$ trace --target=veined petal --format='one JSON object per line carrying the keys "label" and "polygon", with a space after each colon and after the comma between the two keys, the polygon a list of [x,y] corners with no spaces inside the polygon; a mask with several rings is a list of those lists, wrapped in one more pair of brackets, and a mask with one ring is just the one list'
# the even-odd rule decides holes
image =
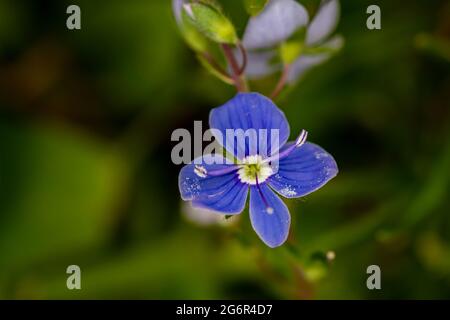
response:
{"label": "veined petal", "polygon": [[[179,188],[182,199],[186,201],[193,201],[193,205],[225,213],[239,213],[244,209],[248,187],[241,183],[238,178],[236,171],[232,171],[232,165],[226,164],[225,159],[221,156],[215,156],[207,155],[202,158],[194,160],[192,164],[187,165],[182,168],[179,175]],[[226,172],[221,175],[214,175],[213,172],[222,172]],[[214,158],[217,163],[212,163]]]}
{"label": "veined petal", "polygon": [[218,212],[225,214],[239,214],[244,210],[248,192],[249,186],[245,184],[243,184],[236,175],[233,179],[225,184],[220,192],[208,195],[204,195],[192,201],[192,204],[194,207],[212,210]]}
{"label": "veined petal", "polygon": [[306,38],[306,42],[309,46],[320,42],[324,40],[333,32],[337,25],[340,13],[339,0],[322,0],[322,4],[319,10],[309,26],[307,30]]}
{"label": "veined petal", "polygon": [[[277,173],[268,178],[267,183],[281,195],[287,198],[295,198],[304,196],[318,189],[324,185],[330,180],[337,175],[338,171],[337,165],[333,157],[322,148],[312,143],[307,142],[300,147],[295,149],[287,157],[280,160],[279,165],[279,169]],[[289,143],[283,148],[288,148],[291,143]]]}
{"label": "veined petal", "polygon": [[[222,106],[212,110],[210,114],[210,127],[221,132],[222,137],[215,136],[217,141],[238,159],[243,159],[245,156],[258,154],[264,156],[276,153],[286,142],[289,136],[289,125],[283,112],[268,98],[258,93],[239,93],[232,99]],[[245,140],[240,136],[235,134],[238,129],[249,135]]]}
{"label": "veined petal", "polygon": [[[252,226],[258,235],[265,244],[273,248],[282,245],[286,240],[288,236],[290,225],[290,215],[288,209],[281,199],[269,188],[267,184],[262,184],[258,186],[251,186],[250,191],[250,217]],[[269,205],[270,210],[269,211],[267,205]]]}
{"label": "veined petal", "polygon": [[296,30],[308,23],[308,14],[305,8],[300,4],[293,0],[271,0],[262,13],[250,19],[244,34],[243,41],[244,46],[249,50],[263,48],[267,48],[276,45],[290,37]]}

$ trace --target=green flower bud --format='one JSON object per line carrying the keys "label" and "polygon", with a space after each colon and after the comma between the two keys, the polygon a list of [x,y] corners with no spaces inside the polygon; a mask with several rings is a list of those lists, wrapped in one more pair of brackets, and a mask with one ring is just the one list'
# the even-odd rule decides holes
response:
{"label": "green flower bud", "polygon": [[238,38],[234,26],[224,15],[213,7],[200,3],[184,4],[184,10],[187,14],[197,30],[210,39],[215,42],[230,44],[237,44]]}
{"label": "green flower bud", "polygon": [[209,40],[201,33],[197,29],[195,25],[192,22],[190,18],[186,17],[186,13],[183,12],[182,17],[183,15],[183,23],[181,28],[181,32],[186,42],[190,48],[197,52],[204,52],[208,50],[209,44],[208,45]]}

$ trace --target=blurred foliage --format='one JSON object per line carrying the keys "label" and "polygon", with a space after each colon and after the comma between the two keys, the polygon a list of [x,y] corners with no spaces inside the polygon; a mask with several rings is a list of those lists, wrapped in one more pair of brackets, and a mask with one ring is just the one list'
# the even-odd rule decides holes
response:
{"label": "blurred foliage", "polygon": [[[326,298],[450,298],[450,131],[449,112],[450,90],[449,64],[450,6],[445,0],[399,2],[377,1],[382,9],[382,31],[370,31],[365,27],[367,6],[373,1],[341,0],[342,14],[338,32],[346,38],[346,46],[336,57],[309,72],[291,93],[278,101],[290,121],[292,132],[308,129],[311,139],[335,155],[341,173],[326,187],[304,199],[288,201],[293,220],[288,244],[275,250],[264,247],[250,227],[247,211],[234,225],[200,227],[183,218],[177,185],[178,166],[171,164],[171,131],[182,127],[193,131],[193,120],[207,121],[209,110],[234,96],[234,88],[211,77],[200,65],[181,39],[172,15],[170,1],[77,1],[82,11],[82,31],[68,31],[65,26],[67,1],[0,0],[0,298]],[[241,36],[246,20],[245,1],[220,1]],[[66,267],[72,263],[82,267],[82,291],[66,290]],[[366,268],[375,263],[382,269],[382,291],[366,290]],[[312,12],[319,1],[303,1]]]}

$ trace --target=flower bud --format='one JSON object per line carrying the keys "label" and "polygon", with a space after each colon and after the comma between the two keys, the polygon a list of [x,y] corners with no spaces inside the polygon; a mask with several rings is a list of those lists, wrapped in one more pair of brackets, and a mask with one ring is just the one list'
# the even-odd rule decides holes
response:
{"label": "flower bud", "polygon": [[193,3],[191,4],[185,4],[183,8],[189,18],[198,31],[211,40],[219,43],[236,44],[238,40],[235,29],[231,21],[215,8],[203,3]]}

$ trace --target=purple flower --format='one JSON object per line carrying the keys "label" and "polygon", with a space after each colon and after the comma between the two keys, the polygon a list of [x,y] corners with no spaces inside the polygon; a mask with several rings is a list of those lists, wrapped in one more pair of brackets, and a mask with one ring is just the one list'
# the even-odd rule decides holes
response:
{"label": "purple flower", "polygon": [[[179,187],[182,199],[186,201],[191,201],[193,206],[229,215],[239,214],[244,210],[248,193],[250,193],[249,208],[251,223],[254,229],[263,242],[270,247],[277,247],[284,243],[288,236],[290,224],[289,210],[277,194],[289,198],[296,198],[304,196],[320,188],[337,174],[338,169],[334,158],[320,147],[306,141],[307,134],[304,130],[294,142],[287,143],[290,131],[288,122],[283,112],[269,99],[257,93],[240,93],[224,105],[212,110],[210,114],[210,127],[217,130],[228,142],[218,141],[236,158],[236,163],[228,163],[219,155],[206,155],[183,167],[179,175]],[[279,139],[277,145],[268,135],[258,136],[258,148],[252,148],[248,139],[240,140],[235,137],[231,148],[228,133],[230,129],[246,131],[253,128],[259,132],[277,130]],[[262,149],[270,150],[268,154],[261,152]]]}
{"label": "purple flower", "polygon": [[[250,18],[243,37],[243,46],[249,50],[247,67],[245,71],[247,76],[252,79],[258,79],[281,70],[283,66],[279,63],[273,63],[278,52],[272,47],[279,45],[290,38],[299,28],[306,27],[306,34],[303,52],[292,65],[288,77],[288,83],[294,83],[307,71],[311,68],[322,63],[330,58],[334,52],[338,51],[343,45],[343,38],[339,36],[329,38],[337,25],[340,11],[338,0],[322,0],[321,5],[317,13],[310,23],[306,9],[299,3],[293,0],[270,0],[264,11],[257,16]],[[321,47],[326,52],[309,53],[307,49],[312,49]]]}
{"label": "purple flower", "polygon": [[317,54],[306,54],[298,58],[294,63],[288,77],[288,82],[293,83],[297,81],[303,74],[311,68],[324,62],[330,58],[334,52],[341,49],[344,41],[342,37],[338,35],[328,39],[336,27],[339,19],[340,9],[338,0],[322,0],[321,6],[318,12],[309,26],[307,30],[305,43],[307,47],[313,47],[320,46],[324,48],[328,48],[329,52]]}
{"label": "purple flower", "polygon": [[305,8],[294,0],[270,0],[270,1],[262,12],[257,16],[250,18],[243,39],[243,43],[246,49],[250,50],[266,48],[274,46],[287,39],[298,29],[307,25],[308,21],[308,13]]}

